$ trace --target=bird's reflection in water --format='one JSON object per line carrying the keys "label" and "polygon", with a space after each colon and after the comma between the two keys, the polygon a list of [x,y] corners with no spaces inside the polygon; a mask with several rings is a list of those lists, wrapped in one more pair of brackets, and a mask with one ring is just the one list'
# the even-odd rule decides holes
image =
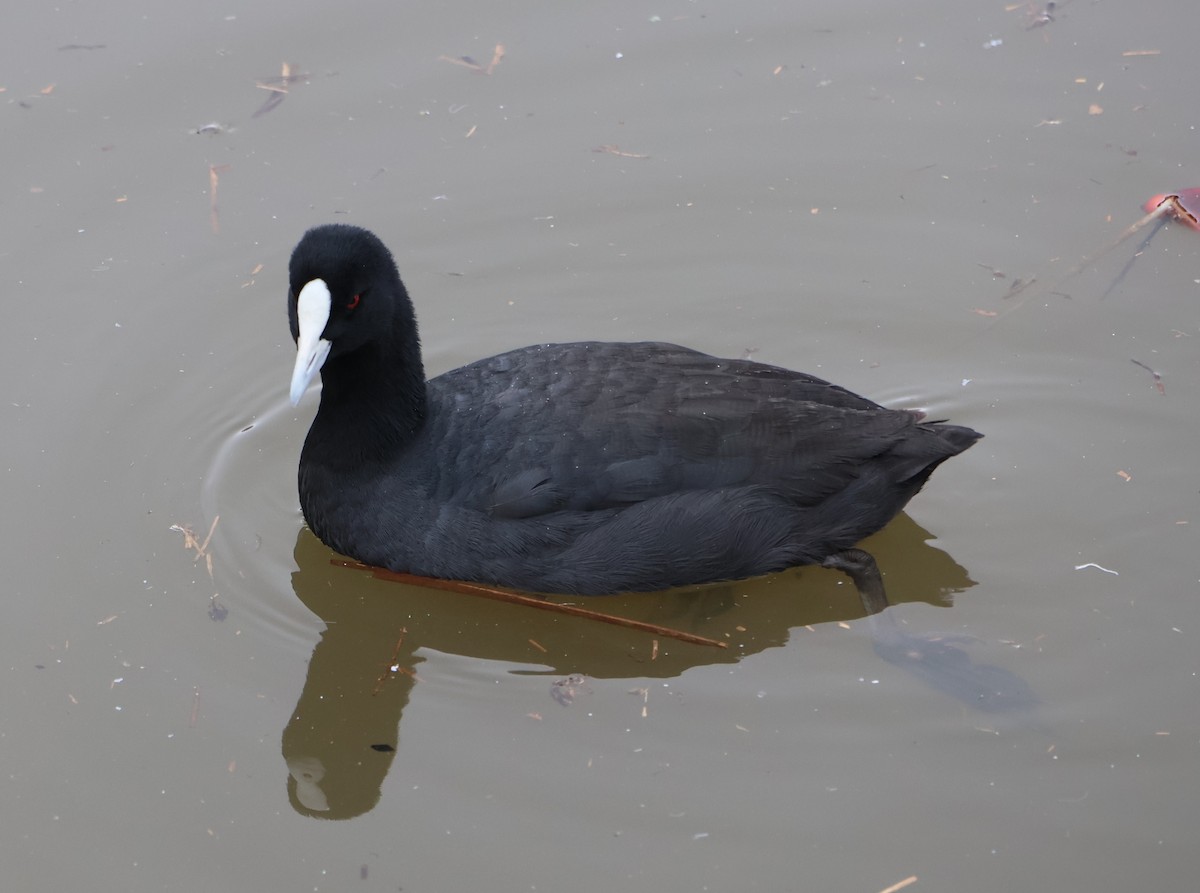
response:
{"label": "bird's reflection in water", "polygon": [[330,811],[329,803],[321,784],[325,775],[325,769],[320,760],[313,756],[295,756],[287,762],[293,803],[310,813],[324,813]]}
{"label": "bird's reflection in water", "polygon": [[[667,592],[582,600],[587,608],[685,630],[729,643],[722,649],[659,638],[653,651],[647,634],[496,602],[376,580],[366,574],[330,565],[333,554],[304,529],[296,542],[295,594],[327,625],[311,655],[303,691],[282,736],[282,756],[288,769],[288,798],[298,814],[341,820],[366,813],[375,805],[399,747],[402,715],[417,682],[421,648],[512,664],[514,674],[535,671],[554,678],[582,675],[593,679],[676,678],[691,667],[736,662],[764,650],[785,645],[796,628],[864,617],[859,597],[840,573],[810,568],[738,583]],[[1027,683],[1007,670],[975,662],[950,639],[923,638],[903,630],[891,609],[865,619],[877,656],[978,711],[1019,715],[1037,703]],[[927,541],[932,537],[903,514],[866,544],[887,570],[891,596],[947,607],[953,595],[975,585],[963,568]]]}

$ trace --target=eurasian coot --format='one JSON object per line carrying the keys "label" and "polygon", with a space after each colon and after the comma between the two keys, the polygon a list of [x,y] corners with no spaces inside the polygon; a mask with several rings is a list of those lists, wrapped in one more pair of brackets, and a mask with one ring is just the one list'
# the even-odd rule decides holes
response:
{"label": "eurasian coot", "polygon": [[811,563],[845,569],[859,584],[878,577],[871,557],[853,546],[897,515],[942,461],[967,449],[982,435],[968,428],[923,420],[920,413],[889,409],[813,376],[743,359],[721,359],[671,344],[590,342],[534,345],[484,359],[426,381],[413,307],[390,253],[374,233],[337,223],[308,230],[290,260],[289,318],[298,351],[290,388],[296,404],[319,371],[323,382],[320,405],[302,450],[298,474],[300,499],[307,524],[327,546],[367,564],[423,576],[494,584],[534,592],[602,594],[738,579]]}

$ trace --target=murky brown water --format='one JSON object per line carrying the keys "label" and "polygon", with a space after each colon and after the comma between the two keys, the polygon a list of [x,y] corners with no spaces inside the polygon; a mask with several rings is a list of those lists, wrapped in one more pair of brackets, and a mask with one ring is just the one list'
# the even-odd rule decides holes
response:
{"label": "murky brown water", "polygon": [[[1177,224],[1161,232],[1111,296],[1099,298],[1136,243],[996,322],[1012,278],[1040,270],[1045,283],[1135,220],[1150,194],[1198,185],[1193,3],[1061,4],[1055,21],[1039,29],[1003,4],[571,4],[531,2],[410,9],[367,3],[167,8],[152,4],[24,8],[3,38],[1,263],[6,293],[0,488],[6,511],[1,862],[7,890],[880,890],[916,875],[915,890],[1185,889],[1193,882],[1199,712],[1196,419],[1200,412],[1200,238]],[[373,580],[337,566],[300,523],[293,472],[316,397],[294,410],[285,401],[292,354],[284,313],[286,256],[306,226],[336,219],[372,227],[391,245],[417,303],[430,372],[537,340],[660,338],[813,371],[892,405],[921,406],[987,433],[982,444],[940,470],[907,515],[871,540],[908,635],[947,634],[949,668],[1019,676],[1041,703],[998,714],[883,658],[844,578],[816,568],[704,591],[592,601],[589,605],[722,639],[728,650],[660,640],[642,633]],[[275,109],[252,118],[284,59],[307,74]],[[203,539],[219,514],[206,561],[185,550],[179,524]],[[506,50],[490,77],[438,56],[490,61],[497,42]],[[219,185],[214,233],[209,170]]]}

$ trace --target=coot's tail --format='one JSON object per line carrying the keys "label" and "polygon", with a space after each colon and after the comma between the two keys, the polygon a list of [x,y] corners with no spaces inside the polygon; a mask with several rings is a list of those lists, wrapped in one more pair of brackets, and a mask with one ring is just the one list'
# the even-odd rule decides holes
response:
{"label": "coot's tail", "polygon": [[919,491],[936,468],[944,461],[963,452],[984,436],[980,433],[967,427],[949,424],[939,421],[930,422],[922,421],[915,428],[925,436],[911,436],[893,451],[894,462],[892,466],[895,482],[906,485],[907,492],[904,501]]}
{"label": "coot's tail", "polygon": [[980,433],[968,427],[938,422],[924,423],[921,426],[933,429],[951,450],[947,457],[959,454],[967,449],[984,436]]}

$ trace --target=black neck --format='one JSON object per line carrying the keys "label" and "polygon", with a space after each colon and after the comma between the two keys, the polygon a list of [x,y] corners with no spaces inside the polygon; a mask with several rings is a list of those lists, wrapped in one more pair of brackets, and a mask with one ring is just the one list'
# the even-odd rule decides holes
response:
{"label": "black neck", "polygon": [[364,463],[385,460],[415,440],[425,422],[427,407],[426,384],[415,325],[411,320],[395,327],[390,342],[373,341],[348,354],[329,358],[321,372],[323,385],[320,406],[304,449],[329,465],[354,466]]}

